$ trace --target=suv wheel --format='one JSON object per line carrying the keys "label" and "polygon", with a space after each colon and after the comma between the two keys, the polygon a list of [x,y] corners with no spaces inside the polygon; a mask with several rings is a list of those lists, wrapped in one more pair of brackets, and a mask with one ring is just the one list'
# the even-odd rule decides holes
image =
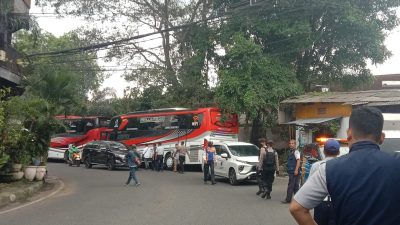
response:
{"label": "suv wheel", "polygon": [[234,169],[232,167],[229,171],[229,181],[231,185],[237,185],[238,183],[236,176],[236,173]]}
{"label": "suv wheel", "polygon": [[89,157],[87,157],[84,162],[85,162],[85,167],[88,168],[92,168],[92,166],[91,161]]}
{"label": "suv wheel", "polygon": [[107,164],[107,169],[110,170],[110,171],[115,169],[115,167],[113,161],[114,161],[113,158],[110,158],[107,162],[106,166]]}

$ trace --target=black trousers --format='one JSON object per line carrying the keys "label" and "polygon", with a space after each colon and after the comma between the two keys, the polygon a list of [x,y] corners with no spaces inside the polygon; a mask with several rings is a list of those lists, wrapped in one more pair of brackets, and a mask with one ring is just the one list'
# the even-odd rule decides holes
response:
{"label": "black trousers", "polygon": [[257,184],[258,182],[259,191],[264,191],[264,186],[262,176],[262,171],[261,171],[257,169],[256,176]]}
{"label": "black trousers", "polygon": [[204,182],[207,182],[208,178],[208,175],[210,171],[211,177],[211,182],[214,183],[215,183],[214,165],[214,161],[209,161],[205,164],[204,165]]}
{"label": "black trousers", "polygon": [[184,168],[185,156],[179,156],[179,172],[183,172],[182,173],[184,172]]}
{"label": "black trousers", "polygon": [[159,171],[163,171],[164,166],[163,155],[157,155],[156,162],[156,170]]}
{"label": "black trousers", "polygon": [[314,209],[314,219],[318,225],[336,225],[335,218],[334,209],[332,205],[332,202],[328,201],[324,201],[316,207]]}
{"label": "black trousers", "polygon": [[270,194],[272,190],[272,185],[274,181],[275,177],[275,170],[265,170],[265,168],[262,172],[262,178],[264,189],[266,192],[266,193]]}
{"label": "black trousers", "polygon": [[292,197],[299,189],[300,173],[296,176],[293,175],[295,174],[289,174],[289,180],[288,184],[287,191],[286,201],[289,202],[291,201]]}

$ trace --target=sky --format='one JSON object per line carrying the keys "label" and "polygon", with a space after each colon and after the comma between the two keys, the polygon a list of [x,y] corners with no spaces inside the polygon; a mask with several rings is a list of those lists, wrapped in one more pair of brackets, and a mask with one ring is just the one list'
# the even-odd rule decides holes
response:
{"label": "sky", "polygon": [[[60,36],[64,34],[81,26],[86,21],[78,19],[74,17],[60,18],[50,14],[40,15],[42,9],[35,6],[34,1],[33,1],[31,6],[30,13],[38,17],[38,21],[39,25],[42,29],[51,33],[56,36]],[[398,65],[400,62],[400,42],[397,40],[400,40],[400,26],[389,33],[385,43],[387,47],[392,53],[392,57],[383,63],[375,66],[371,64],[369,67],[374,75],[393,74],[400,74],[400,66]],[[135,85],[126,81],[121,76],[122,72],[113,72],[113,74],[105,80],[102,86],[103,88],[110,87],[115,89],[118,97],[123,97],[123,90],[128,86]],[[47,9],[45,12],[47,13],[52,10]],[[400,13],[400,10],[397,11]]]}

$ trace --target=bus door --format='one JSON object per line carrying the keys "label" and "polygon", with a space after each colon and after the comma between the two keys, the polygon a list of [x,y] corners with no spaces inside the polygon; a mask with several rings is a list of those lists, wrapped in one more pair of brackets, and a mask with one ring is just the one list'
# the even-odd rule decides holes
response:
{"label": "bus door", "polygon": [[106,131],[102,131],[100,134],[100,140],[110,140],[110,132]]}
{"label": "bus door", "polygon": [[203,149],[201,145],[190,145],[187,147],[188,151],[187,153],[188,157],[186,157],[186,163],[194,163],[199,164],[197,163],[202,163],[202,159]]}

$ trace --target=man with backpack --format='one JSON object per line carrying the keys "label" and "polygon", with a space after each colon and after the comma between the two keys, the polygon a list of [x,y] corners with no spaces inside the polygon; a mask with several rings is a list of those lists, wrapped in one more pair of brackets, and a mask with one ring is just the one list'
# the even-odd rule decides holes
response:
{"label": "man with backpack", "polygon": [[262,180],[264,193],[261,196],[262,198],[271,199],[271,195],[270,194],[272,190],[272,185],[274,181],[275,173],[275,172],[279,173],[279,166],[278,155],[276,151],[272,148],[272,141],[268,141],[268,145],[265,139],[264,139],[262,140],[261,141],[261,145],[259,165],[259,169],[262,170]]}

